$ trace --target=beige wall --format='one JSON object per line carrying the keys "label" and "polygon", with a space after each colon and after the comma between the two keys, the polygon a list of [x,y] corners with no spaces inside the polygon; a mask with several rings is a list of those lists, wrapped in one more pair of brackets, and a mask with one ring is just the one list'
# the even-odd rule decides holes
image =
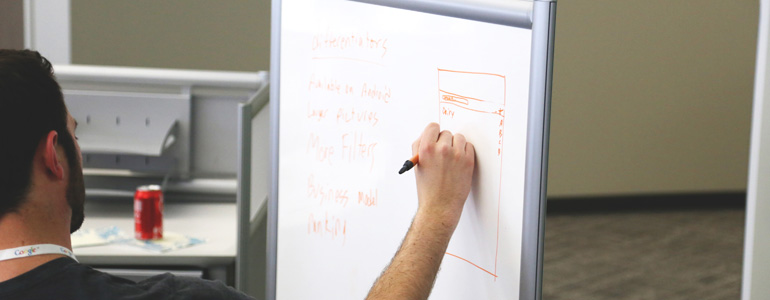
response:
{"label": "beige wall", "polygon": [[24,34],[23,11],[23,1],[16,1],[0,0],[0,49],[22,49],[24,46]]}
{"label": "beige wall", "polygon": [[[742,191],[746,188],[750,116],[756,42],[758,1],[691,0],[687,1],[646,0],[562,0],[558,1],[549,180],[549,196],[575,196],[683,192]],[[164,1],[142,0],[124,1],[72,0],[72,55],[74,63],[157,67],[251,71],[266,70],[269,64],[269,1],[168,0]]]}
{"label": "beige wall", "polygon": [[683,192],[741,191],[746,189],[751,106],[758,20],[758,1],[733,1],[711,0],[687,1],[647,0],[566,0],[559,2],[557,10],[556,43],[554,68],[549,195],[556,196]]}
{"label": "beige wall", "polygon": [[76,64],[88,64],[169,68],[252,71],[269,69],[270,9],[270,0],[249,1],[235,0],[135,0],[127,1],[71,0],[72,30],[72,62]]}

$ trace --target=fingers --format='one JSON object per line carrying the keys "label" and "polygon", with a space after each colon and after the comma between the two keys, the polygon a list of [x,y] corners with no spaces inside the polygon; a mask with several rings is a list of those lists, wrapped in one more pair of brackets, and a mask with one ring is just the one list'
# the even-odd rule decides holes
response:
{"label": "fingers", "polygon": [[451,151],[459,152],[466,156],[475,157],[475,149],[473,145],[469,143],[464,135],[458,133],[453,135],[450,131],[446,130],[440,131],[440,126],[436,123],[429,123],[420,137],[412,143],[412,154],[415,155],[419,153],[421,148],[427,147],[432,148],[432,144],[443,147],[447,150],[453,149]]}
{"label": "fingers", "polygon": [[449,131],[447,130],[440,131],[440,126],[436,123],[429,123],[426,127],[420,137],[412,143],[412,154],[415,155],[420,152],[421,147],[427,147],[432,148],[433,144],[444,147],[448,150],[451,149],[467,154],[469,147],[470,147],[471,154],[475,153],[472,145],[468,146],[468,143],[464,135],[458,133],[454,135]]}
{"label": "fingers", "polygon": [[464,135],[457,133],[459,134],[454,135],[453,144],[453,149],[456,157],[466,162],[467,165],[471,166],[475,165],[475,148],[471,143],[467,141]]}
{"label": "fingers", "polygon": [[475,156],[475,147],[470,143],[466,143],[465,146],[465,152],[470,156]]}
{"label": "fingers", "polygon": [[420,144],[424,145],[428,145],[434,143],[438,140],[439,132],[439,125],[436,123],[430,123],[425,129],[420,139]]}
{"label": "fingers", "polygon": [[444,130],[439,133],[437,144],[441,146],[447,147],[451,148],[453,141],[453,136],[451,132],[447,130]]}
{"label": "fingers", "polygon": [[412,147],[412,154],[415,155],[419,153],[420,145],[428,145],[429,143],[433,143],[438,139],[439,125],[433,122],[428,124],[420,136],[413,142]]}
{"label": "fingers", "polygon": [[475,165],[475,147],[470,143],[466,143],[465,146],[465,154],[471,162],[472,165]]}
{"label": "fingers", "polygon": [[464,135],[458,133],[453,136],[453,147],[455,147],[459,151],[463,153],[465,153],[466,137],[465,139]]}

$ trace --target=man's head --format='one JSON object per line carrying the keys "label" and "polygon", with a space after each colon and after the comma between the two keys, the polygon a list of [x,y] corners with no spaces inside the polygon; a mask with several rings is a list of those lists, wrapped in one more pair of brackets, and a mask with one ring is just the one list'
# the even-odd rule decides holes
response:
{"label": "man's head", "polygon": [[31,190],[35,188],[33,180],[33,160],[45,146],[46,141],[52,148],[63,148],[67,172],[68,184],[64,195],[72,211],[71,233],[79,228],[84,218],[83,207],[85,197],[79,147],[74,137],[74,131],[76,124],[67,111],[60,88],[54,77],[51,64],[36,51],[0,50],[0,140],[2,144],[0,148],[0,218],[10,213],[17,213],[24,204]]}

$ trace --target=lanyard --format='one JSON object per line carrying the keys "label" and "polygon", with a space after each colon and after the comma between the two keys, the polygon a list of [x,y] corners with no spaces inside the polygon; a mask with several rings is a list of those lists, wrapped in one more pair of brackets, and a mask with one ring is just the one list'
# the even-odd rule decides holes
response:
{"label": "lanyard", "polygon": [[64,247],[52,244],[35,244],[37,245],[32,245],[15,248],[0,250],[0,261],[10,260],[13,259],[46,254],[62,254],[67,256],[77,261],[73,253],[68,249]]}

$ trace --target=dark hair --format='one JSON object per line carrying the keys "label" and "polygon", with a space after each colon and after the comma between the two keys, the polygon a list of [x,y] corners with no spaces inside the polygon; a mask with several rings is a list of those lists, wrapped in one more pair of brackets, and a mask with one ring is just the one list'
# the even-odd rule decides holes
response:
{"label": "dark hair", "polygon": [[30,184],[33,158],[37,147],[42,139],[52,130],[57,131],[59,144],[64,147],[68,160],[76,155],[73,139],[67,128],[67,112],[60,86],[56,81],[50,62],[35,51],[23,50],[0,50],[0,143],[0,214],[0,218],[8,213],[17,211],[28,193]]}

